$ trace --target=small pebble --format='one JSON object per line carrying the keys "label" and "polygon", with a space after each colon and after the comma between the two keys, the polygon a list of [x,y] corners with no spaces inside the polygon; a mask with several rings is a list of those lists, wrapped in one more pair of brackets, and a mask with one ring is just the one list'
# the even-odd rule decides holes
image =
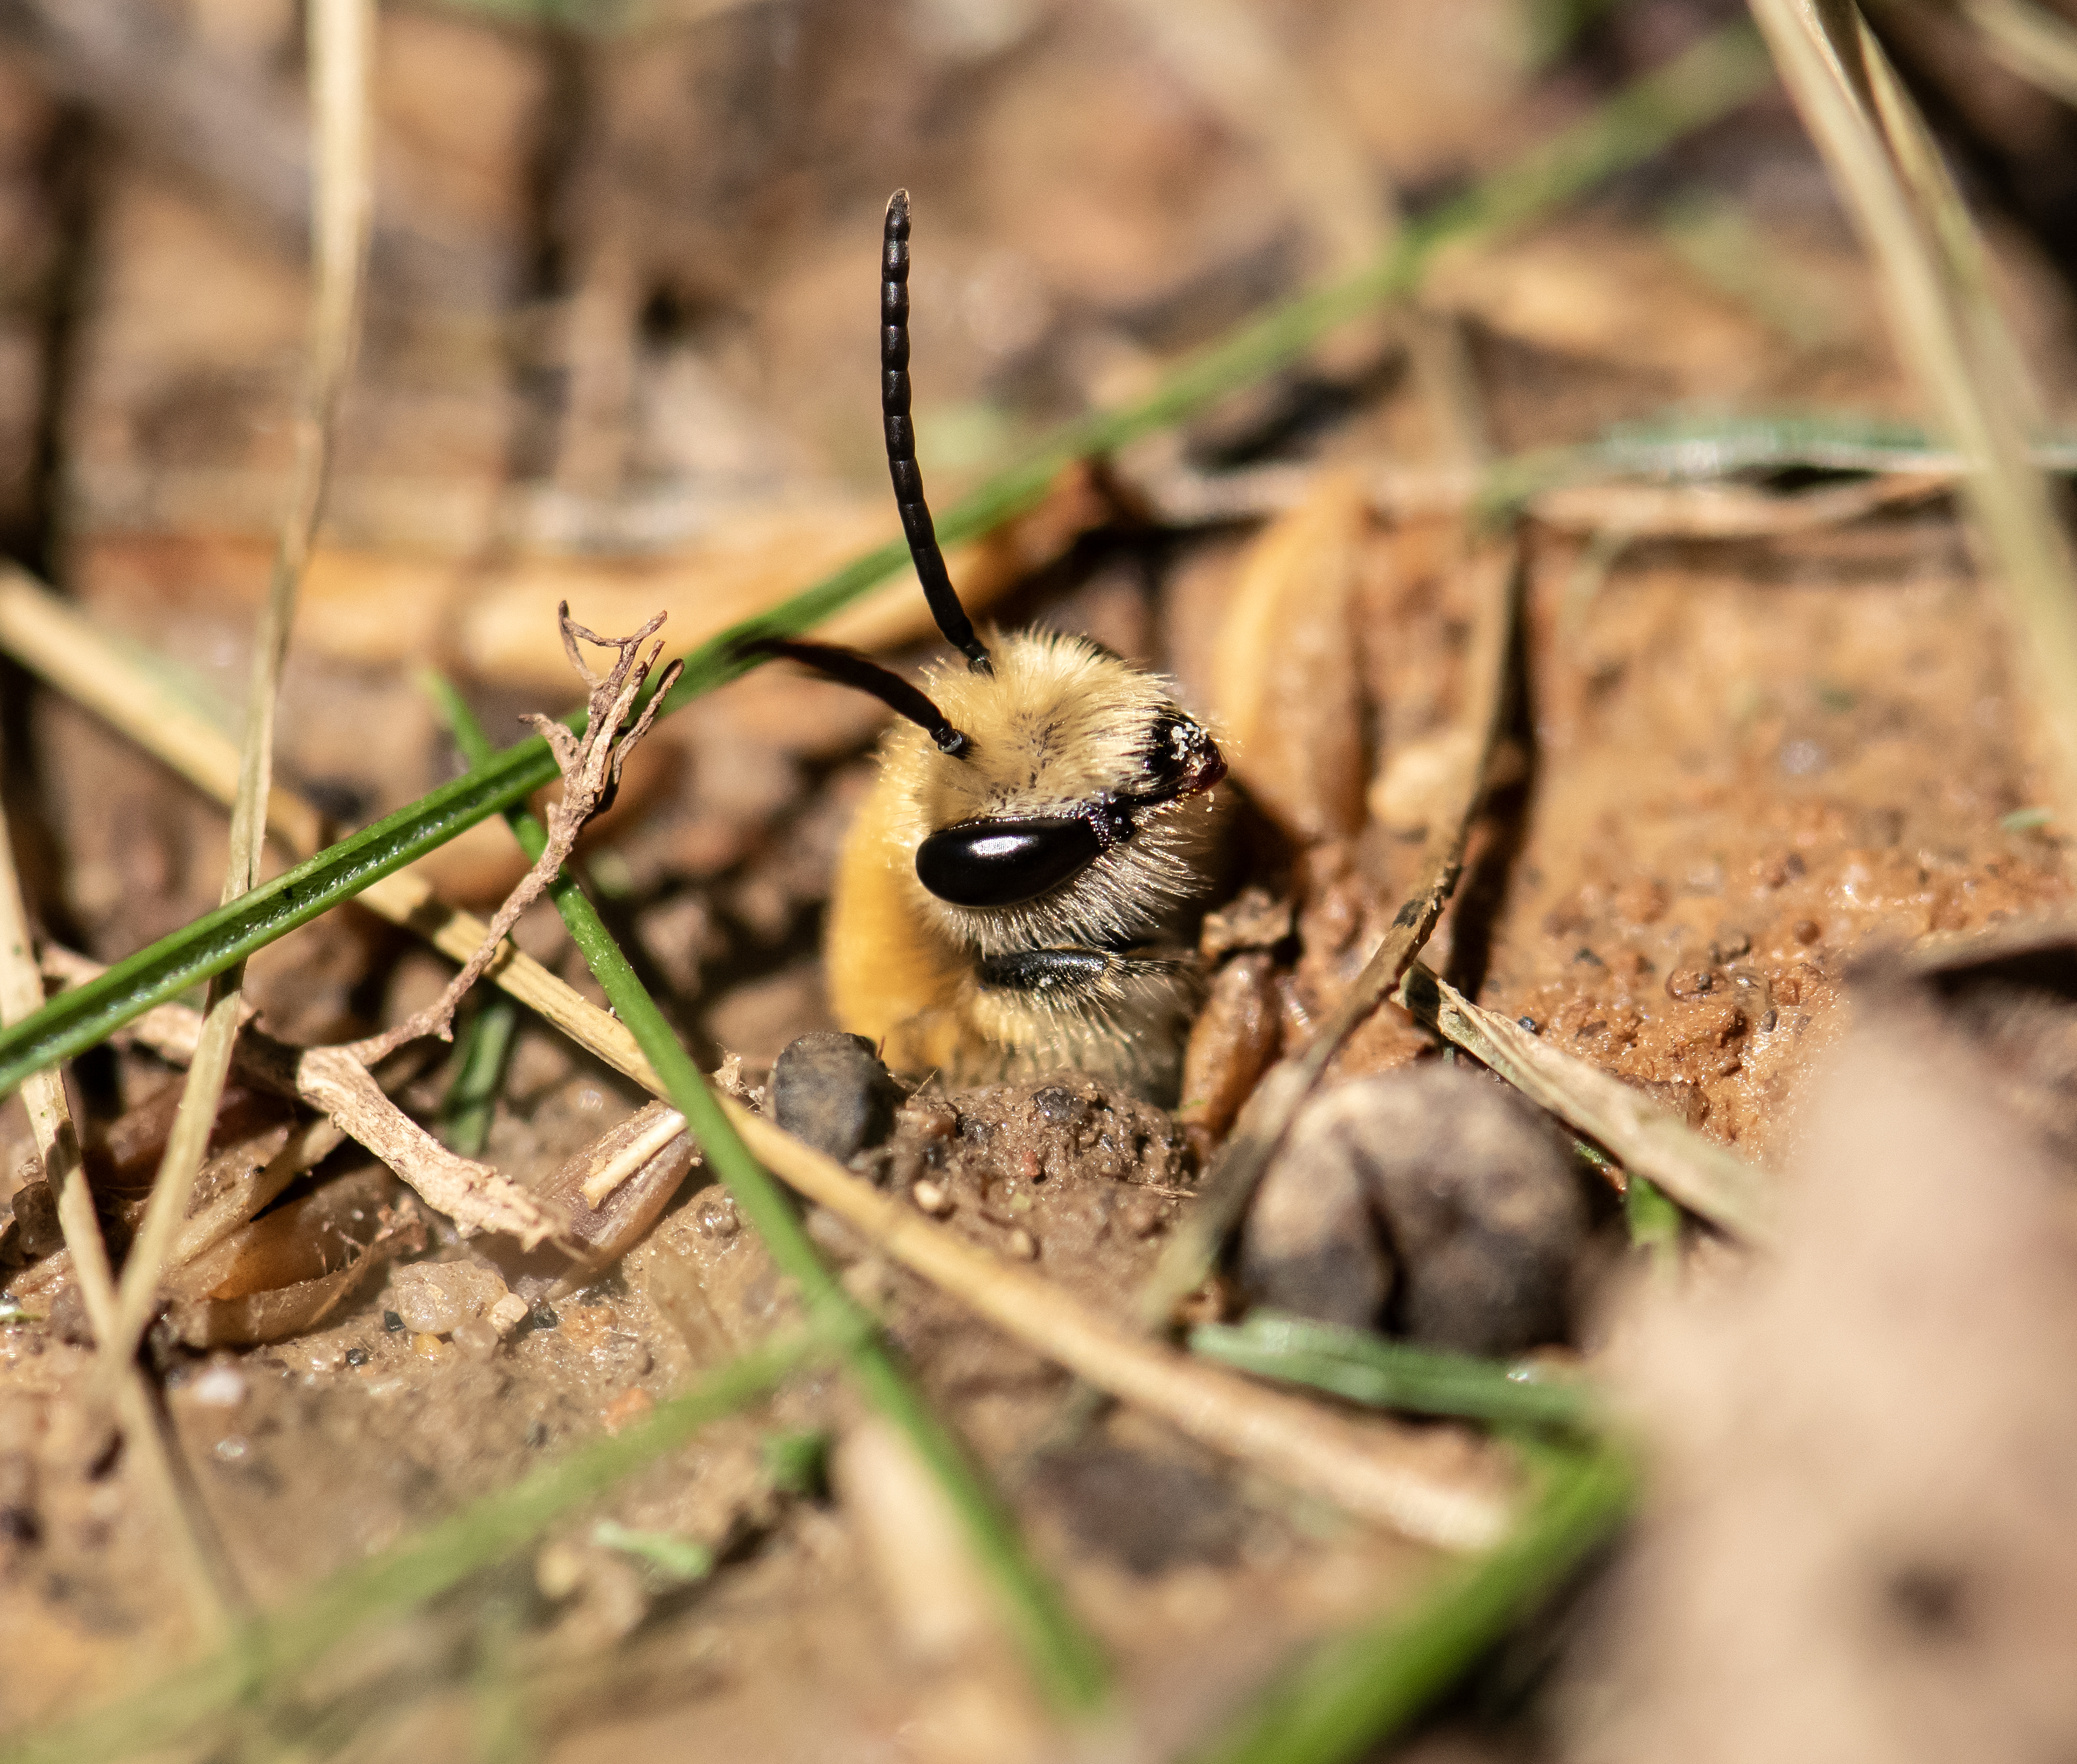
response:
{"label": "small pebble", "polygon": [[402,1317],[393,1309],[385,1309],[382,1313],[382,1322],[385,1330],[390,1333],[399,1333],[404,1330],[405,1325]]}
{"label": "small pebble", "polygon": [[919,1179],[912,1185],[911,1196],[918,1208],[926,1214],[934,1217],[943,1217],[953,1211],[951,1199],[943,1185],[927,1179]]}
{"label": "small pebble", "polygon": [[655,1404],[648,1392],[635,1386],[623,1392],[606,1406],[602,1413],[602,1422],[609,1433],[618,1433],[630,1425],[645,1417],[654,1410]]}
{"label": "small pebble", "polygon": [[510,1336],[531,1314],[527,1300],[509,1292],[485,1311],[485,1319],[500,1337]]}
{"label": "small pebble", "polygon": [[1009,1234],[1007,1246],[1010,1254],[1023,1260],[1035,1261],[1039,1256],[1039,1246],[1031,1233],[1019,1227]]}
{"label": "small pebble", "polygon": [[486,1318],[473,1318],[464,1321],[455,1328],[452,1338],[455,1346],[472,1360],[485,1363],[495,1357],[501,1342],[500,1333]]}
{"label": "small pebble", "polygon": [[508,1292],[504,1281],[496,1272],[466,1261],[439,1263],[422,1263],[398,1267],[391,1276],[397,1309],[406,1326],[418,1334],[449,1335],[462,1323],[481,1317]]}
{"label": "small pebble", "polygon": [[356,1346],[348,1350],[344,1356],[346,1364],[350,1367],[357,1367],[368,1364],[371,1357],[367,1349]]}
{"label": "small pebble", "polygon": [[413,1350],[422,1358],[435,1361],[443,1358],[452,1351],[435,1334],[421,1332],[413,1337],[411,1345]]}
{"label": "small pebble", "polygon": [[796,1038],[779,1056],[770,1081],[773,1116],[780,1127],[841,1163],[882,1142],[890,1134],[902,1092],[865,1038],[837,1031],[817,1031]]}
{"label": "small pebble", "polygon": [[560,1321],[557,1313],[544,1299],[535,1302],[527,1317],[528,1325],[533,1329],[547,1330],[557,1328]]}
{"label": "small pebble", "polygon": [[248,1388],[246,1380],[235,1367],[227,1363],[214,1364],[188,1387],[191,1401],[210,1407],[235,1408],[244,1400]]}

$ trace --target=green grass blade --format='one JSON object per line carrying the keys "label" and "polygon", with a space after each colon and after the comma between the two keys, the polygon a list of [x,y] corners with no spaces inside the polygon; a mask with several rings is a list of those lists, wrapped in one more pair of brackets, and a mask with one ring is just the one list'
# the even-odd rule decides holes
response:
{"label": "green grass blade", "polygon": [[1544,1496],[1510,1537],[1484,1558],[1450,1575],[1409,1611],[1324,1645],[1269,1689],[1226,1733],[1196,1755],[1197,1764],[1339,1764],[1363,1757],[1446,1693],[1491,1646],[1549,1596],[1591,1551],[1613,1533],[1630,1505],[1634,1481],[1627,1463],[1610,1450],[1574,1458],[1555,1473]]}
{"label": "green grass blade", "polygon": [[1190,1331],[1190,1351],[1255,1374],[1301,1383],[1372,1406],[1518,1425],[1584,1430],[1592,1425],[1592,1393],[1582,1384],[1531,1376],[1519,1367],[1472,1356],[1413,1348],[1367,1333],[1284,1313],[1258,1310],[1239,1325],[1204,1325]]}
{"label": "green grass blade", "polygon": [[[1297,296],[1170,373],[1141,401],[1078,421],[939,515],[936,527],[947,544],[978,536],[1038,501],[1063,465],[1127,445],[1294,361],[1338,326],[1413,289],[1442,244],[1520,226],[1726,113],[1765,88],[1768,66],[1749,29],[1739,24],[1713,34],[1455,202],[1405,228],[1377,261],[1348,279]],[[556,778],[546,744],[532,737],[219,911],[203,916],[0,1034],[0,1097],[10,1093],[29,1072],[86,1050],[148,1008],[176,997]],[[664,707],[672,711],[747,669],[731,649],[746,634],[797,634],[876,587],[907,561],[905,547],[897,541],[865,555],[768,613],[743,622],[692,653]]]}
{"label": "green grass blade", "polygon": [[722,1367],[622,1433],[590,1441],[560,1463],[547,1466],[373,1558],[339,1571],[277,1615],[259,1620],[223,1650],[106,1708],[0,1746],[0,1764],[85,1764],[166,1746],[200,1723],[281,1687],[358,1629],[378,1619],[395,1618],[527,1544],[559,1517],[689,1440],[706,1424],[753,1403],[807,1358],[841,1348],[843,1338],[812,1330],[768,1344]]}
{"label": "green grass blade", "polygon": [[553,780],[558,774],[545,743],[534,738],[500,754],[492,765],[454,780],[223,907],[206,914],[114,966],[97,980],[60,994],[40,1011],[0,1034],[0,1096],[10,1093],[29,1072],[92,1047],[141,1012],[172,999],[355,895],[373,882],[443,844],[485,818]]}
{"label": "green grass blade", "polygon": [[485,1146],[518,1026],[520,1008],[508,995],[494,992],[485,999],[460,1039],[456,1074],[440,1105],[438,1118],[440,1138],[450,1149],[465,1157],[477,1157]]}
{"label": "green grass blade", "polygon": [[[954,1435],[932,1412],[873,1325],[824,1267],[785,1192],[750,1152],[648,991],[573,878],[564,871],[548,892],[612,1008],[636,1039],[714,1170],[760,1235],[780,1271],[791,1279],[810,1317],[839,1319],[851,1342],[848,1363],[868,1401],[904,1434],[924,1462],[963,1525],[976,1559],[996,1587],[1007,1619],[1040,1683],[1059,1706],[1073,1710],[1094,1709],[1107,1696],[1110,1675],[1104,1655],[1025,1550],[1013,1519],[986,1485]],[[465,758],[486,751],[487,738],[460,697],[449,687],[439,695]],[[546,847],[546,832],[532,814],[515,808],[506,817],[528,856],[537,860]]]}

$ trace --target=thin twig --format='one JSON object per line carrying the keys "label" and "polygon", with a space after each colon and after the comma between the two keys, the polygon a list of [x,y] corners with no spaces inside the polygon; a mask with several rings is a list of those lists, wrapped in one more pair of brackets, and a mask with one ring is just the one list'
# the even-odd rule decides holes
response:
{"label": "thin twig", "polygon": [[1141,1296],[1138,1314],[1146,1328],[1166,1329],[1178,1303],[1203,1281],[1263,1176],[1297,1113],[1348,1036],[1392,995],[1436,924],[1460,874],[1466,842],[1484,795],[1486,772],[1505,714],[1507,672],[1514,627],[1519,553],[1512,538],[1482,546],[1467,564],[1476,618],[1465,659],[1468,697],[1459,721],[1471,739],[1465,743],[1425,848],[1417,884],[1345,997],[1301,1054],[1280,1061],[1258,1084],[1199,1188],[1198,1197],[1171,1238]]}
{"label": "thin twig", "polygon": [[[344,1047],[294,1048],[248,1026],[235,1044],[232,1067],[240,1077],[274,1094],[299,1101],[327,1117],[338,1134],[356,1140],[467,1234],[488,1231],[509,1233],[530,1249],[559,1234],[563,1222],[526,1190],[492,1167],[449,1150],[404,1113],[385,1092],[371,1071]],[[205,1017],[185,1006],[162,1005],[129,1026],[131,1037],[172,1062],[192,1063],[207,1026]],[[209,1246],[219,1217],[207,1209],[175,1237],[169,1267]],[[106,971],[99,964],[68,951],[46,951],[45,967],[74,983],[83,983]],[[310,1130],[294,1137],[264,1175],[286,1175],[285,1159],[329,1150],[323,1133]],[[224,1230],[244,1221],[234,1218]]]}
{"label": "thin twig", "polygon": [[[276,703],[295,601],[319,518],[337,410],[353,356],[368,226],[370,164],[368,89],[373,28],[373,0],[313,0],[310,50],[314,152],[313,297],[308,362],[298,418],[291,489],[269,589],[255,636],[239,782],[232,805],[229,863],[222,897],[226,904],[252,890],[260,880],[271,781]],[[159,1284],[205,1155],[240,1025],[243,963],[235,963],[210,980],[202,1034],[142,1222],[123,1271],[108,1343],[112,1362],[130,1357],[157,1301]]]}
{"label": "thin twig", "polygon": [[[235,1580],[210,1531],[197,1523],[173,1464],[155,1404],[133,1358],[115,1363],[110,1344],[115,1339],[115,1289],[107,1251],[82,1162],[81,1142],[60,1070],[35,1074],[23,1084],[23,1096],[46,1182],[53,1193],[60,1229],[106,1375],[99,1381],[108,1391],[117,1424],[128,1442],[139,1483],[160,1512],[196,1626],[205,1641],[220,1640],[230,1621],[226,1590],[236,1600]],[[35,957],[4,808],[0,806],[0,1025],[19,1020],[42,1006],[44,985]]]}
{"label": "thin twig", "polygon": [[1775,1241],[1775,1198],[1766,1173],[1690,1128],[1680,1117],[1617,1077],[1552,1046],[1507,1017],[1471,1003],[1420,963],[1414,963],[1405,976],[1400,999],[1412,1015],[1494,1071],[1540,1106],[1606,1148],[1630,1171],[1642,1175],[1695,1214],[1742,1241],[1763,1246]]}
{"label": "thin twig", "polygon": [[[190,706],[164,689],[134,655],[19,568],[0,566],[0,642],[16,657],[220,803],[227,804],[236,788],[238,748]],[[443,903],[415,865],[381,876],[355,897],[358,905],[416,934],[456,962],[466,962],[485,946],[489,930],[481,919]],[[557,1028],[569,1029],[557,1016],[574,993],[508,940],[497,946],[485,976]],[[323,844],[324,820],[317,807],[283,786],[269,792],[269,831],[292,856],[307,859]],[[639,1061],[630,1040],[625,1050]]]}
{"label": "thin twig", "polygon": [[[647,732],[683,664],[675,660],[665,669],[644,709],[635,710],[647,676],[662,653],[660,641],[643,657],[641,649],[665,621],[660,612],[625,639],[602,637],[571,620],[566,601],[557,610],[565,651],[589,690],[587,722],[581,735],[537,713],[528,717],[552,748],[563,776],[563,794],[547,811],[547,844],[528,872],[500,906],[485,938],[437,1001],[402,1024],[342,1050],[369,1066],[410,1040],[429,1035],[451,1039],[452,1017],[462,999],[489,966],[521,915],[556,880],[587,822],[612,803],[627,755]],[[618,651],[618,660],[603,676],[592,672],[578,647],[578,639]]]}

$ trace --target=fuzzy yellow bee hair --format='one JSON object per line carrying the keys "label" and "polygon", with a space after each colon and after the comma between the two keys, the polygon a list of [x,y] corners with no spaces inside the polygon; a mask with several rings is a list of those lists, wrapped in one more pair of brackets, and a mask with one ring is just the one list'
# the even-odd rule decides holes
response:
{"label": "fuzzy yellow bee hair", "polygon": [[888,206],[883,265],[883,407],[891,475],[918,575],[939,628],[968,663],[933,671],[920,689],[859,655],[819,645],[763,639],[743,651],[787,656],[880,697],[906,719],[883,743],[880,775],[847,839],[832,897],[826,946],[831,999],[839,1022],[880,1043],[894,1068],[972,1083],[1072,1067],[1162,1101],[1172,1097],[1199,980],[1185,935],[1192,909],[1207,890],[1220,811],[1211,793],[1226,768],[1211,734],[1180,705],[1174,687],[1084,637],[1054,632],[976,633],[947,576],[915,460],[907,367],[908,198],[899,191]]}
{"label": "fuzzy yellow bee hair", "polygon": [[[941,751],[922,728],[897,726],[882,746],[880,776],[847,839],[831,904],[826,947],[831,1000],[840,1022],[877,1041],[897,1071],[941,1070],[963,1083],[1072,1067],[1159,1100],[1173,1095],[1184,1032],[1199,995],[1196,963],[1177,934],[1205,888],[1219,812],[1209,789],[1223,768],[1215,747],[1163,682],[1078,635],[1024,631],[993,638],[993,673],[943,672],[929,680],[931,694],[971,746],[956,758]],[[1079,846],[1095,855],[1059,886],[998,905],[966,905],[931,892],[918,859],[941,834],[1068,825],[1092,830]]]}

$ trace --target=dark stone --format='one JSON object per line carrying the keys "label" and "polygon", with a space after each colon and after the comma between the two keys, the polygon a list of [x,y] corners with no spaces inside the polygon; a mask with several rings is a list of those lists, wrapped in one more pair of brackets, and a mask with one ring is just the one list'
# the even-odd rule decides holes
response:
{"label": "dark stone", "polygon": [[54,1196],[47,1181],[37,1180],[25,1184],[13,1197],[13,1212],[17,1249],[24,1259],[34,1262],[53,1253],[64,1244]]}
{"label": "dark stone", "polygon": [[400,1313],[393,1310],[385,1309],[382,1314],[382,1325],[385,1331],[391,1333],[402,1332],[405,1325]]}
{"label": "dark stone", "polygon": [[841,1163],[889,1138],[902,1092],[865,1038],[839,1031],[818,1031],[797,1038],[780,1054],[773,1070],[770,1088],[774,1118],[781,1128]]}

